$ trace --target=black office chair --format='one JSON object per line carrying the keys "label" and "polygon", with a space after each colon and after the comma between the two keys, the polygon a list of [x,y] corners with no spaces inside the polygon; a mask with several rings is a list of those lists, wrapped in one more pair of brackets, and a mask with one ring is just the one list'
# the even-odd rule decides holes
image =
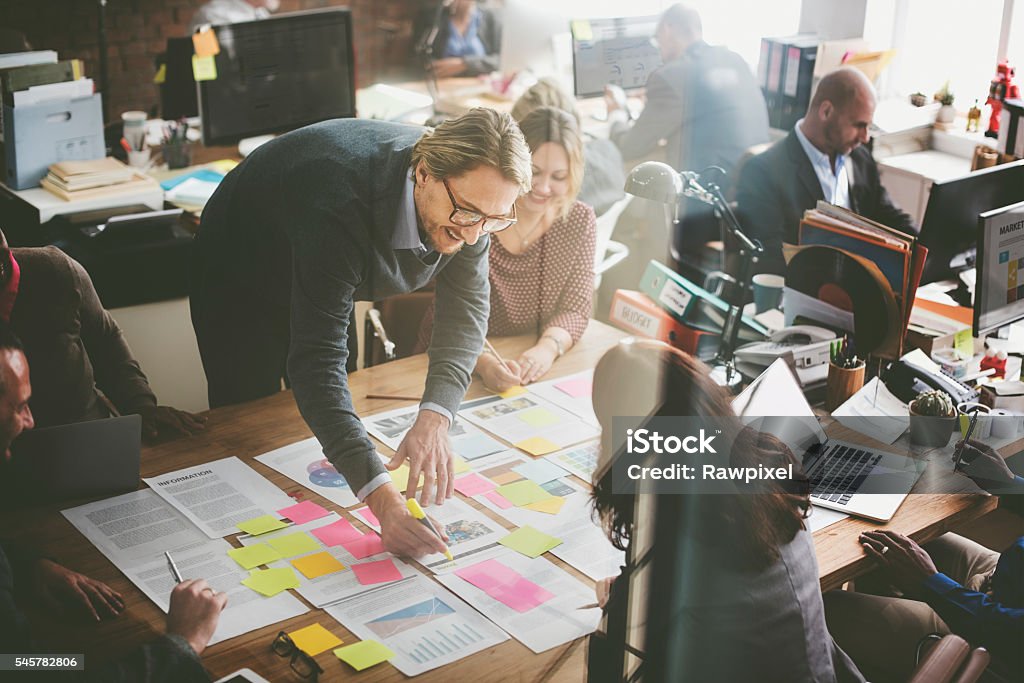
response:
{"label": "black office chair", "polygon": [[375,303],[364,318],[364,344],[363,367],[368,368],[382,363],[412,355],[416,345],[424,316],[434,296],[433,283],[426,287],[408,294],[398,295]]}

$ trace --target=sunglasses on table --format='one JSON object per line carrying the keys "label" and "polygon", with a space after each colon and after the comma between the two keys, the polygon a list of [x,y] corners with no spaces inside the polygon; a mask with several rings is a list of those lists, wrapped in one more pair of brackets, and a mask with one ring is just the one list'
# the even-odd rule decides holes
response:
{"label": "sunglasses on table", "polygon": [[323,670],[312,657],[297,646],[287,633],[281,630],[272,644],[272,649],[280,657],[291,657],[290,665],[291,669],[304,678],[316,681]]}
{"label": "sunglasses on table", "polygon": [[517,221],[515,205],[513,204],[510,215],[501,215],[497,216],[483,214],[477,211],[466,208],[459,205],[446,179],[441,179],[454,208],[448,219],[455,225],[461,227],[472,227],[483,221],[481,229],[484,233],[496,233],[509,227]]}

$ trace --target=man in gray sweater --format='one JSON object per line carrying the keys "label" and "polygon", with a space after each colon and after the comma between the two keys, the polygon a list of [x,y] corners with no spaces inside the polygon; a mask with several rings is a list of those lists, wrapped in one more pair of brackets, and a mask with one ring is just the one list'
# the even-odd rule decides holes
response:
{"label": "man in gray sweater", "polygon": [[453,492],[453,460],[447,435],[483,344],[489,310],[488,235],[514,223],[514,200],[531,186],[531,156],[521,134],[510,116],[478,108],[429,132],[396,124],[350,119],[323,122],[286,134],[260,147],[224,179],[203,212],[193,272],[192,317],[214,407],[274,394],[286,376],[299,408],[332,463],[381,521],[384,546],[393,553],[415,557],[444,550],[441,541],[412,518],[355,412],[347,383],[348,328],[354,300],[373,301],[416,290],[436,277],[436,312],[426,386],[417,419],[388,467],[394,469],[408,459],[410,470],[408,496],[413,498],[421,473],[425,481],[421,501],[442,504]]}

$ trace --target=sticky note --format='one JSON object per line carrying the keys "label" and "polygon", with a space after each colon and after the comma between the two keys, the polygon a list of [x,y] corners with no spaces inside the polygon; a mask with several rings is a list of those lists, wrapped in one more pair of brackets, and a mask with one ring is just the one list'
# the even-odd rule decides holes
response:
{"label": "sticky note", "polygon": [[302,524],[328,515],[329,511],[317,504],[311,501],[304,501],[297,504],[277,510],[277,514],[287,518],[296,524]]}
{"label": "sticky note", "polygon": [[535,502],[522,506],[524,509],[528,509],[536,511],[555,515],[559,513],[565,503],[565,498],[558,496],[552,496],[551,498]]}
{"label": "sticky note", "polygon": [[542,488],[535,482],[528,480],[523,480],[512,483],[503,485],[496,489],[497,493],[504,497],[516,506],[522,506],[551,498],[550,494]]}
{"label": "sticky note", "polygon": [[215,33],[209,25],[192,34],[192,39],[195,55],[202,57],[212,57],[220,52],[219,42]]}
{"label": "sticky note", "polygon": [[522,395],[526,393],[526,389],[521,386],[513,386],[505,391],[498,394],[502,399],[507,399],[516,397]]}
{"label": "sticky note", "polygon": [[477,435],[472,435],[452,442],[453,449],[458,455],[467,460],[471,460],[504,450],[505,446],[486,435],[481,434]]}
{"label": "sticky note", "polygon": [[501,544],[531,558],[535,558],[561,544],[562,540],[540,531],[529,525],[525,525],[499,540]]}
{"label": "sticky note", "polygon": [[394,652],[386,646],[374,640],[365,640],[360,642],[340,648],[334,649],[334,653],[340,660],[345,662],[356,670],[360,671],[391,659],[396,656]]}
{"label": "sticky note", "polygon": [[484,591],[491,597],[519,612],[526,612],[551,599],[555,596],[542,587],[522,576],[517,572],[495,560],[489,560],[455,571],[456,575]]}
{"label": "sticky note", "polygon": [[366,585],[370,585],[400,580],[402,575],[391,558],[372,562],[355,564],[350,566],[360,584]]}
{"label": "sticky note", "polygon": [[282,568],[272,568],[265,570],[251,570],[248,578],[242,580],[242,584],[267,597],[271,597],[287,589],[299,587],[299,580],[290,566]]}
{"label": "sticky note", "polygon": [[455,474],[459,474],[470,471],[470,467],[466,461],[462,458],[457,455],[453,456],[453,469]]}
{"label": "sticky note", "polygon": [[[410,471],[408,464],[404,463],[395,470],[390,472],[391,477],[395,485],[399,490],[404,492],[408,487]],[[417,484],[417,489],[422,483],[422,473],[421,475],[421,480]]]}
{"label": "sticky note", "polygon": [[346,541],[361,537],[362,533],[358,530],[346,519],[339,519],[338,521],[312,530],[310,533],[318,539],[325,545],[329,547],[339,546]]}
{"label": "sticky note", "polygon": [[475,496],[495,489],[496,485],[490,480],[475,473],[471,473],[456,479],[454,485],[456,490],[466,496]]}
{"label": "sticky note", "polygon": [[380,537],[372,531],[357,538],[346,541],[341,544],[351,555],[357,559],[361,559],[384,552],[384,548]]}
{"label": "sticky note", "polygon": [[578,41],[589,41],[593,39],[593,35],[591,26],[589,20],[573,20],[571,23],[573,37]]}
{"label": "sticky note", "polygon": [[217,80],[217,73],[215,59],[213,56],[201,57],[197,55],[192,55],[192,63],[194,80],[198,82],[202,81]]}
{"label": "sticky note", "polygon": [[581,377],[562,381],[555,384],[555,388],[572,398],[580,398],[592,395],[592,389],[593,381],[591,377]]}
{"label": "sticky note", "polygon": [[236,167],[240,163],[236,160],[230,159],[222,159],[207,164],[210,168],[225,175]]}
{"label": "sticky note", "polygon": [[500,509],[508,509],[513,507],[512,503],[506,498],[495,491],[491,491],[483,494],[485,498],[486,498],[493,503]]}
{"label": "sticky note", "polygon": [[346,567],[328,552],[320,552],[291,560],[291,564],[309,579],[314,579],[321,576],[344,570]]}
{"label": "sticky note", "polygon": [[236,524],[237,528],[244,532],[254,536],[266,533],[287,527],[288,524],[271,515],[264,515]]}
{"label": "sticky note", "polygon": [[559,446],[548,439],[541,437],[532,437],[513,444],[518,448],[532,455],[537,456],[545,455],[552,452],[559,450]]}
{"label": "sticky note", "polygon": [[304,532],[298,532],[267,540],[267,544],[278,552],[285,558],[319,550],[321,549],[321,545],[313,538],[308,534]]}
{"label": "sticky note", "polygon": [[315,656],[344,642],[317,622],[315,624],[287,633],[298,648],[309,655]]}
{"label": "sticky note", "polygon": [[278,551],[266,544],[262,543],[259,543],[240,548],[233,548],[226,553],[245,569],[249,569],[282,559],[281,555]]}
{"label": "sticky note", "polygon": [[974,354],[974,349],[972,332],[972,328],[965,328],[956,332],[954,336],[954,349],[958,352],[965,358],[971,358]]}
{"label": "sticky note", "polygon": [[518,419],[534,427],[544,427],[559,423],[559,417],[545,408],[538,407],[518,412],[517,415]]}
{"label": "sticky note", "polygon": [[163,84],[166,80],[166,64],[161,64],[153,79],[153,83],[158,85]]}
{"label": "sticky note", "polygon": [[364,507],[352,512],[360,517],[370,525],[379,528],[381,527],[379,520],[374,513],[369,507]]}
{"label": "sticky note", "polygon": [[548,482],[568,475],[567,471],[552,462],[548,460],[533,460],[514,467],[513,470],[528,479],[534,481],[539,484],[544,484]]}

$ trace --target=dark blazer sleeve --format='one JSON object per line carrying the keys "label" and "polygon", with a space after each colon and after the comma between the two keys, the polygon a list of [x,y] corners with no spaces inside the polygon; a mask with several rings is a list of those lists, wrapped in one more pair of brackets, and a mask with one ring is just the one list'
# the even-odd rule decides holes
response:
{"label": "dark blazer sleeve", "polygon": [[484,56],[468,56],[464,58],[466,69],[465,76],[472,76],[490,73],[500,68],[500,55],[502,26],[500,16],[490,9],[481,8],[477,10],[481,13],[481,20],[479,24],[478,35],[486,51]]}
{"label": "dark blazer sleeve", "polygon": [[854,192],[858,194],[857,205],[867,217],[889,227],[911,234],[917,234],[918,228],[909,215],[894,204],[886,189],[881,183],[877,165],[867,148],[862,147],[855,150],[855,167]]}
{"label": "dark blazer sleeve", "polygon": [[[784,274],[785,265],[782,254],[782,245],[787,217],[782,189],[776,181],[775,165],[771,163],[771,157],[767,152],[748,160],[741,172],[737,188],[737,203],[741,225],[750,237],[760,242],[765,251],[755,271]],[[788,182],[797,182],[792,177]]]}

